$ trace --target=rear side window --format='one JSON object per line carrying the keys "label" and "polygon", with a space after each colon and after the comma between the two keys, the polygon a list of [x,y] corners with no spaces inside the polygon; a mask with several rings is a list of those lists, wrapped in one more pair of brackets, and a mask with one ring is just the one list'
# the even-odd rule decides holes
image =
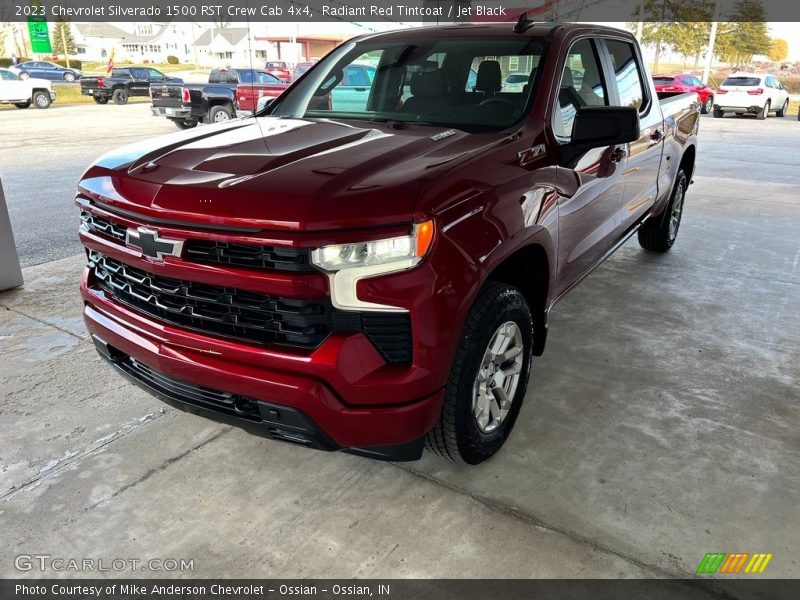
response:
{"label": "rear side window", "polygon": [[730,86],[753,87],[758,86],[761,82],[760,78],[752,77],[728,77],[723,81],[722,86]]}
{"label": "rear side window", "polygon": [[606,44],[612,61],[619,97],[619,106],[634,107],[641,110],[645,104],[643,79],[638,62],[635,55],[633,45],[622,41],[607,39]]}

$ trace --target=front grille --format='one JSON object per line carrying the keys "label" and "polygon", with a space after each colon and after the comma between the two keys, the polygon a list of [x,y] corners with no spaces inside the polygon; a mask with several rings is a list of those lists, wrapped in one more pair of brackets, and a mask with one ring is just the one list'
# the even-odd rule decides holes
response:
{"label": "front grille", "polygon": [[[262,270],[301,272],[317,272],[310,261],[310,250],[306,248],[287,248],[250,244],[220,242],[208,240],[188,239],[184,245],[185,249],[183,259],[188,261],[211,264],[218,264],[251,268]],[[80,215],[82,225],[89,230],[121,242],[125,243],[127,228],[113,221],[100,217],[83,210]]]}
{"label": "front grille", "polygon": [[310,254],[308,249],[296,249],[210,241],[206,240],[190,240],[186,242],[185,260],[218,264],[225,264],[270,270],[287,271],[316,271],[310,261]]}
{"label": "front grille", "polygon": [[88,229],[105,235],[109,237],[120,241],[125,242],[127,229],[125,227],[113,222],[101,218],[85,211],[81,211],[80,217],[82,225]]}
{"label": "front grille", "polygon": [[276,298],[253,292],[181,280],[155,275],[92,251],[88,256],[98,284],[107,294],[123,303],[170,323],[188,328],[253,342],[279,344],[315,349],[332,331],[332,307],[329,300],[316,301]]}

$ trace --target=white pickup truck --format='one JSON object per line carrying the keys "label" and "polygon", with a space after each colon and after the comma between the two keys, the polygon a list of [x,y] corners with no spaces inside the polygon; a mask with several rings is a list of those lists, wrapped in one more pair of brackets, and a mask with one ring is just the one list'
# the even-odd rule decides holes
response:
{"label": "white pickup truck", "polygon": [[21,109],[27,109],[32,104],[41,109],[49,108],[51,104],[57,97],[50,81],[36,78],[21,79],[16,73],[8,69],[0,68],[0,104],[13,104]]}

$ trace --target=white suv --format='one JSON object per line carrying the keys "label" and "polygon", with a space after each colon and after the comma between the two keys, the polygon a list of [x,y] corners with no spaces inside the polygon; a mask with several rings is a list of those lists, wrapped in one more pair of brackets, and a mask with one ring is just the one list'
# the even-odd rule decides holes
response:
{"label": "white suv", "polygon": [[8,69],[0,68],[0,104],[13,104],[22,109],[27,109],[32,103],[38,108],[44,109],[49,107],[56,97],[50,81],[36,78],[21,79],[19,75]]}
{"label": "white suv", "polygon": [[783,117],[787,112],[789,101],[789,95],[777,78],[771,75],[744,73],[739,72],[731,75],[725,79],[719,89],[715,91],[714,99],[713,116],[719,118],[726,112],[733,112],[737,114],[754,113],[758,119],[765,119],[771,112],[775,112],[778,117]]}

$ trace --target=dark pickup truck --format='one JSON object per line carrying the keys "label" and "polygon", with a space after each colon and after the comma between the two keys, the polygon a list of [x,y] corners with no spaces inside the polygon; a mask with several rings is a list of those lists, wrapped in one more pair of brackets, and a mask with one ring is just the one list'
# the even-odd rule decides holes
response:
{"label": "dark pickup truck", "polygon": [[80,80],[81,91],[82,95],[92,96],[95,102],[99,104],[107,104],[110,98],[118,105],[126,104],[130,96],[148,96],[151,85],[164,84],[182,84],[182,79],[168,76],[153,68],[147,67],[126,67],[113,69],[110,76],[84,77]]}
{"label": "dark pickup truck", "polygon": [[[664,252],[674,245],[695,166],[700,104],[694,93],[659,100],[632,34],[614,28],[579,24],[536,24],[523,20],[519,23],[408,29],[364,36],[338,46],[257,116],[146,141],[108,153],[85,171],[76,196],[89,263],[81,286],[86,326],[100,354],[122,375],[176,407],[296,445],[396,460],[419,459],[424,446],[443,457],[475,465],[495,454],[508,439],[527,393],[531,364],[545,349],[548,314],[562,297],[634,234],[645,251]],[[368,61],[377,68],[361,104],[338,108],[327,99],[344,80],[346,67]],[[504,91],[509,72],[527,73],[527,82]]]}
{"label": "dark pickup truck", "polygon": [[245,107],[240,107],[237,89],[245,85],[250,85],[261,90],[263,95],[276,97],[289,85],[263,70],[248,68],[235,68],[231,69],[212,69],[207,84],[169,84],[161,86],[155,86],[150,90],[152,115],[169,118],[180,130],[195,127],[199,122],[219,123],[228,121],[236,116],[251,114],[254,108],[249,105],[257,102],[257,97],[250,103],[252,93],[242,94],[245,99]]}

